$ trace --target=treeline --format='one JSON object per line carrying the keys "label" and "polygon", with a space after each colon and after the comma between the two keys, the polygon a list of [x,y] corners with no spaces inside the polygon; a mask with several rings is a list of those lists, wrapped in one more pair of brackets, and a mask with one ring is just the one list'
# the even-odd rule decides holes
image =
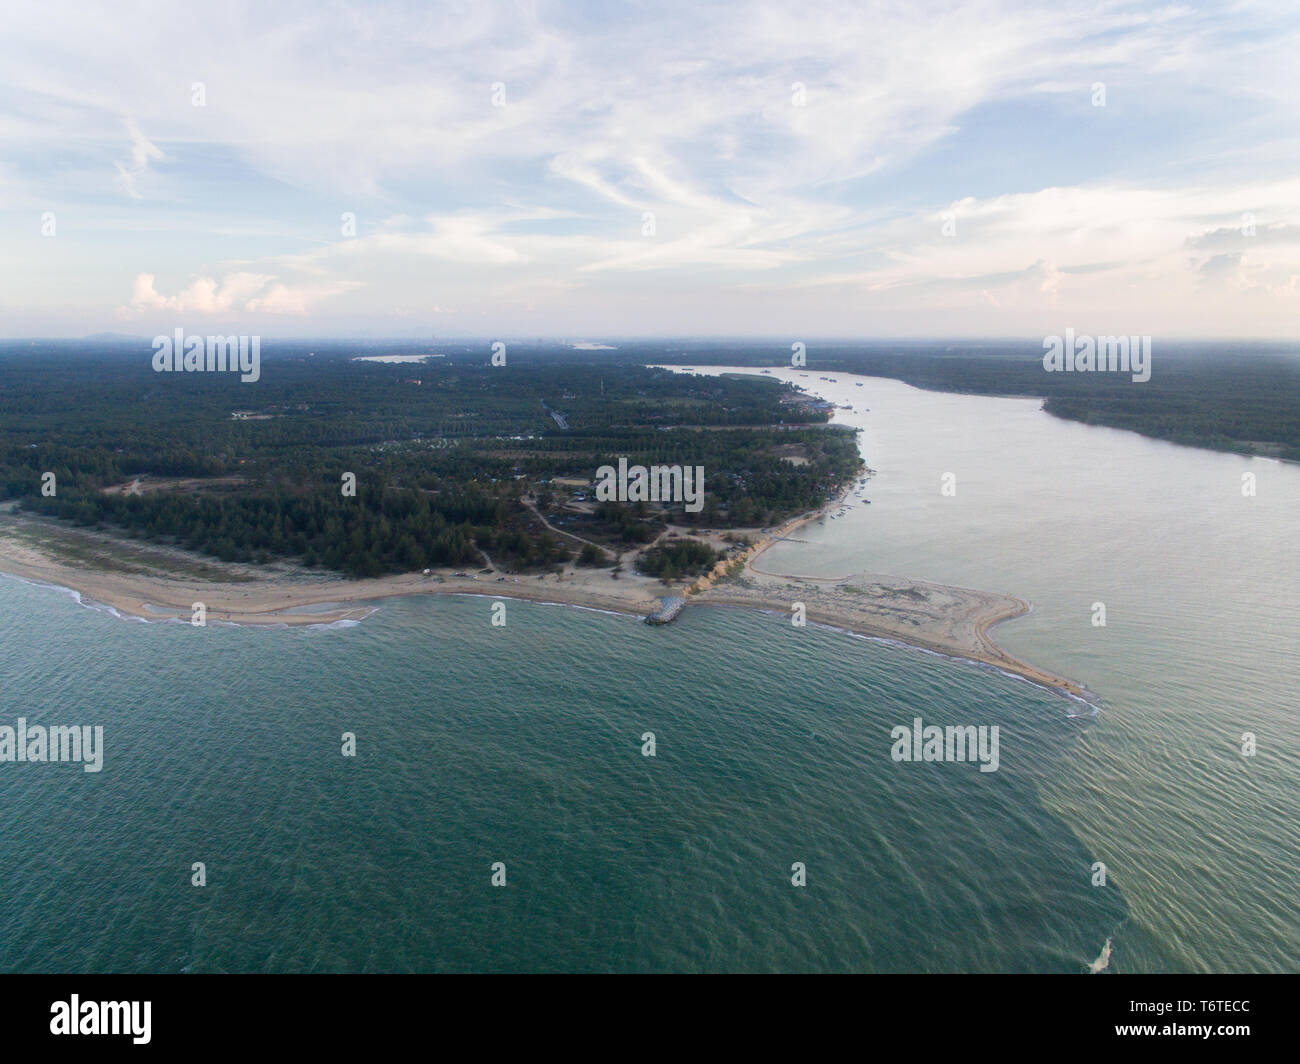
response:
{"label": "treeline", "polygon": [[556,557],[553,541],[549,557],[524,532],[512,525],[505,503],[481,497],[459,498],[454,508],[440,507],[438,501],[411,493],[361,488],[355,497],[341,496],[338,490],[288,494],[250,494],[239,492],[197,495],[151,494],[105,496],[73,491],[50,497],[35,496],[24,499],[28,509],[66,519],[78,525],[111,524],[134,537],[166,541],[231,562],[265,562],[277,557],[300,557],[307,566],[320,565],[359,577],[431,567],[481,564],[483,556],[475,543],[489,544],[511,565],[539,564]]}
{"label": "treeline", "polygon": [[668,580],[696,576],[709,571],[721,556],[707,544],[696,540],[678,539],[653,547],[642,553],[638,561],[638,568],[646,574]]}
{"label": "treeline", "polygon": [[[597,468],[626,456],[631,464],[703,465],[707,474],[703,511],[690,515],[678,501],[666,517],[707,527],[764,524],[816,506],[860,465],[853,433],[833,427],[783,428],[786,422],[825,419],[790,407],[791,389],[771,380],[718,380],[623,364],[527,362],[501,367],[450,362],[397,365],[359,363],[336,349],[324,359],[291,344],[279,354],[265,347],[261,381],[243,385],[234,374],[154,374],[148,350],[118,344],[86,351],[53,344],[31,349],[0,345],[0,493],[32,510],[87,526],[105,526],[142,539],[172,543],[229,561],[258,563],[284,557],[358,576],[491,561],[513,571],[552,566],[569,557],[569,551],[518,502],[524,488],[560,477],[592,478]],[[619,504],[599,517],[623,543],[647,543],[662,529],[664,516]],[[147,478],[141,494],[103,491],[137,477]],[[808,464],[795,467],[776,452],[797,443]],[[340,492],[345,472],[356,476],[356,496]],[[56,495],[41,494],[45,473],[55,474]],[[184,478],[198,483],[158,484],[160,478]],[[548,411],[560,412],[569,428],[561,428]]]}
{"label": "treeline", "polygon": [[664,528],[663,522],[651,520],[648,506],[644,502],[626,503],[606,501],[598,504],[593,512],[596,530],[608,537],[629,545],[643,544],[652,541]]}

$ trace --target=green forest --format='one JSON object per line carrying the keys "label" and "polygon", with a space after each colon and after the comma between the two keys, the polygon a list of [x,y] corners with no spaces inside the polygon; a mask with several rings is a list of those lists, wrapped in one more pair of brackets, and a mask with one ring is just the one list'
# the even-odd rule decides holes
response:
{"label": "green forest", "polygon": [[[764,379],[718,380],[623,364],[526,360],[496,368],[477,356],[399,364],[354,361],[363,351],[336,346],[318,351],[290,345],[264,352],[261,381],[246,384],[229,374],[153,373],[146,346],[50,344],[0,347],[0,491],[29,511],[198,551],[225,561],[260,563],[284,557],[358,577],[432,567],[492,564],[512,572],[551,567],[575,556],[578,544],[549,530],[522,501],[529,492],[556,518],[569,494],[552,483],[557,478],[590,479],[597,468],[626,456],[631,463],[701,465],[707,473],[703,511],[608,503],[585,520],[612,544],[645,544],[669,521],[703,528],[765,526],[818,505],[860,465],[854,432],[832,426],[785,385]],[[810,459],[797,467],[777,454],[792,447]],[[55,494],[41,494],[45,473],[54,473]],[[120,490],[140,476],[146,479],[140,494]],[[348,473],[355,477],[355,492],[344,491]]]}

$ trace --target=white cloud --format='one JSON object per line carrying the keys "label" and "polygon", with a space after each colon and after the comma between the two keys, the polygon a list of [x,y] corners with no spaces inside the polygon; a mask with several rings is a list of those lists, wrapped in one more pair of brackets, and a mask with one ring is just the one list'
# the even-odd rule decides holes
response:
{"label": "white cloud", "polygon": [[314,304],[360,285],[348,282],[311,283],[288,285],[268,275],[239,272],[228,274],[220,281],[204,276],[194,278],[174,296],[166,297],[157,292],[155,275],[143,273],[134,278],[130,303],[117,308],[117,317],[130,321],[165,311],[179,315],[188,314],[205,316],[226,315],[240,311],[278,315],[302,316],[308,314]]}
{"label": "white cloud", "polygon": [[134,199],[142,198],[137,189],[137,179],[145,174],[151,161],[165,159],[165,153],[144,136],[132,118],[128,117],[124,119],[131,146],[131,156],[129,162],[125,163],[118,161],[115,165],[119,183],[130,197]]}
{"label": "white cloud", "polygon": [[[255,23],[226,4],[189,7],[181,18],[149,4],[49,3],[9,11],[0,57],[7,202],[29,206],[66,198],[80,232],[99,226],[97,243],[75,244],[79,270],[115,287],[120,269],[194,279],[168,297],[141,273],[121,314],[330,314],[341,296],[379,331],[395,303],[412,315],[450,306],[467,319],[514,313],[574,330],[637,287],[644,294],[634,327],[759,328],[799,313],[835,330],[890,327],[931,306],[954,311],[957,328],[1026,327],[1044,308],[1146,308],[1171,320],[1217,320],[1227,328],[1274,328],[1254,307],[1249,318],[1202,291],[1214,255],[1242,252],[1247,285],[1265,303],[1293,300],[1296,262],[1294,53],[1298,20],[1282,6],[1244,2],[1223,13],[1155,2],[863,4],[860,0],[573,7],[551,2],[454,6],[277,4]],[[1156,106],[1158,143],[1052,170],[1043,157],[1107,121],[1134,138],[1133,116]],[[108,218],[98,186],[113,171],[133,214]],[[1040,109],[1062,124],[1060,139],[1013,124]],[[1230,234],[1245,210],[1260,219],[1254,245]],[[358,236],[339,237],[339,212],[358,214]],[[1107,108],[1089,106],[1092,82],[1108,84]],[[1165,113],[1184,119],[1185,133],[1166,137]],[[14,292],[42,282],[15,274],[3,278]],[[191,106],[191,82],[205,83],[206,107]],[[957,236],[940,235],[944,211],[957,216]],[[643,212],[655,215],[655,237],[640,236]],[[494,82],[505,83],[506,106],[491,105]],[[936,154],[957,142],[968,157]]]}

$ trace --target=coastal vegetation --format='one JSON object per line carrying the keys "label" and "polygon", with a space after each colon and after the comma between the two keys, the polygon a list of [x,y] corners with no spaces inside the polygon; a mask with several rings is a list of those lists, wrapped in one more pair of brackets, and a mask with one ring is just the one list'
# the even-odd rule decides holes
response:
{"label": "coastal vegetation", "polygon": [[[263,563],[282,557],[358,577],[439,567],[495,566],[507,572],[549,568],[577,557],[588,541],[599,545],[578,558],[585,565],[608,564],[610,555],[654,541],[668,525],[727,529],[767,525],[819,506],[860,464],[854,432],[827,424],[828,416],[786,385],[762,379],[719,380],[636,366],[530,360],[494,368],[485,356],[394,364],[355,361],[368,351],[338,345],[318,351],[290,345],[264,347],[262,378],[247,384],[228,374],[155,374],[145,345],[10,346],[0,350],[0,494],[29,510],[82,526],[108,528],[137,539],[181,546],[228,562]],[[704,466],[704,508],[693,514],[677,503],[594,503],[583,489],[598,468],[624,457],[631,463]],[[780,456],[792,445],[811,457],[797,467]],[[675,570],[681,558],[650,562]]]}
{"label": "coastal vegetation", "polygon": [[654,546],[641,555],[638,563],[642,572],[668,581],[684,577],[701,575],[713,567],[721,556],[706,543],[691,539],[679,539]]}

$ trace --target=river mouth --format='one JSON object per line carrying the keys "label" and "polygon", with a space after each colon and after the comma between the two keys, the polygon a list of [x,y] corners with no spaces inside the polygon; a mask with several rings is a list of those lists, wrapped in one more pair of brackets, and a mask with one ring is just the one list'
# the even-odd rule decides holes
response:
{"label": "river mouth", "polygon": [[[1300,818],[1300,744],[1284,711],[1300,673],[1300,570],[1289,547],[1300,502],[1300,471],[1294,464],[1191,448],[1051,417],[1035,399],[971,396],[925,391],[894,380],[817,370],[814,363],[804,371],[772,366],[770,376],[795,383],[837,405],[833,421],[857,428],[864,459],[873,470],[866,497],[838,520],[805,526],[797,543],[777,543],[762,564],[779,572],[830,578],[857,568],[965,587],[1001,590],[1033,603],[1032,613],[996,628],[997,642],[1015,657],[1084,681],[1106,708],[1090,725],[1086,744],[1043,789],[1045,799],[1107,862],[1137,916],[1114,940],[1125,970],[1238,971],[1247,939],[1250,970],[1287,971],[1300,951],[1300,918],[1277,923],[1285,895],[1300,892],[1300,876],[1284,842],[1285,824]],[[1273,759],[1243,755],[1244,735],[1263,729],[1275,739]],[[1188,873],[1196,854],[1213,863],[1215,878]],[[695,373],[760,372],[756,367],[695,366]],[[1251,498],[1241,491],[1248,472],[1269,488]],[[945,473],[955,476],[956,494],[942,495]]]}

